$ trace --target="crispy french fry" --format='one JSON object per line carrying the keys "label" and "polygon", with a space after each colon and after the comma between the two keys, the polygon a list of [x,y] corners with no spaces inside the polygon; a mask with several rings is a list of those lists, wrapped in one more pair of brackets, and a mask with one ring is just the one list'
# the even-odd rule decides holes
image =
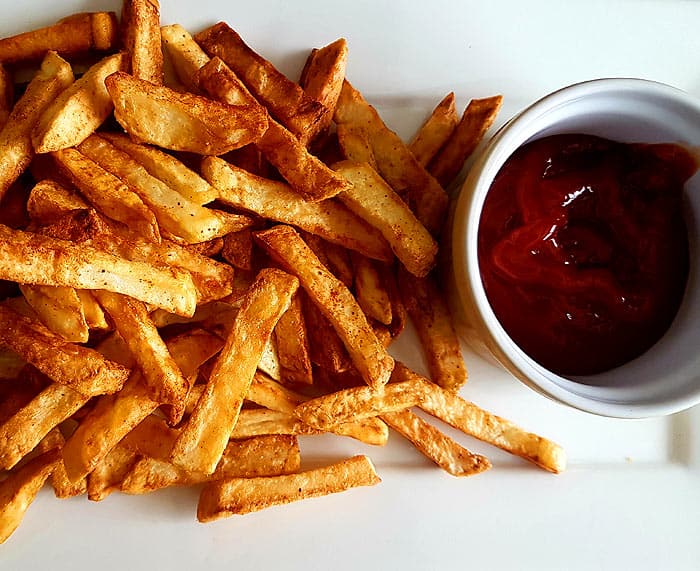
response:
{"label": "crispy french fry", "polygon": [[252,270],[253,242],[252,233],[250,229],[245,229],[240,231],[227,234],[224,238],[223,248],[221,254],[223,258],[233,266],[240,269],[249,271]]}
{"label": "crispy french fry", "polygon": [[491,465],[487,458],[469,451],[409,410],[381,414],[381,418],[391,427],[412,443],[421,453],[434,462],[445,471],[454,476],[468,476],[477,474],[489,469]]}
{"label": "crispy french fry", "polygon": [[307,384],[312,384],[313,380],[307,329],[302,308],[302,301],[298,294],[293,297],[289,308],[277,323],[274,331],[280,364],[280,375],[283,382]]}
{"label": "crispy french fry", "polygon": [[101,307],[90,292],[86,290],[75,290],[81,302],[82,312],[89,329],[100,329],[105,330],[109,329],[109,325],[106,320],[105,314]]}
{"label": "crispy french fry", "polygon": [[[84,478],[74,483],[69,480],[66,474],[62,458],[60,458],[51,475],[51,483],[56,497],[60,499],[64,499],[84,494],[87,490],[87,483]],[[66,442],[59,428],[55,426],[37,446],[38,451],[43,453],[55,449],[61,449]]]}
{"label": "crispy french fry", "polygon": [[[336,244],[324,241],[324,245],[325,255],[328,262],[328,266],[336,277],[346,285],[351,288],[354,279],[353,270],[350,258],[350,251]],[[315,251],[311,244],[308,245]]]}
{"label": "crispy french fry", "polygon": [[121,25],[124,46],[130,58],[130,64],[131,72],[134,76],[155,84],[163,84],[163,56],[161,48],[160,23],[160,8],[158,0],[125,0],[123,4]]}
{"label": "crispy french fry", "polygon": [[428,166],[429,171],[445,188],[453,181],[463,166],[467,158],[471,155],[495,120],[502,104],[502,95],[481,99],[474,99],[468,105],[458,125],[440,151],[431,161]]}
{"label": "crispy french fry", "polygon": [[77,343],[87,343],[89,336],[89,327],[83,311],[83,305],[76,289],[64,287],[20,285],[20,289],[24,297],[37,314],[42,323],[51,331],[67,341]]}
{"label": "crispy french fry", "polygon": [[371,462],[366,456],[356,456],[330,466],[296,474],[263,478],[234,478],[207,484],[201,494],[198,506],[197,517],[200,522],[209,522],[236,514],[243,514],[273,506],[290,503],[298,500],[341,492],[354,487],[375,485],[381,481],[377,475]]}
{"label": "crispy french fry", "polygon": [[420,128],[408,146],[410,151],[424,168],[440,150],[452,134],[459,121],[455,106],[455,97],[452,91],[439,103]]}
{"label": "crispy french fry", "polygon": [[75,210],[85,210],[89,208],[88,204],[73,191],[53,180],[42,180],[35,185],[30,192],[27,203],[27,209],[30,219],[40,225],[49,224],[54,222],[61,217]]}
{"label": "crispy french fry", "polygon": [[383,324],[388,325],[392,323],[392,310],[390,297],[382,282],[380,274],[373,261],[357,253],[353,253],[352,257],[354,272],[354,291],[358,303],[367,316]]}
{"label": "crispy french fry", "polygon": [[115,14],[111,12],[78,13],[49,27],[34,30],[0,40],[0,62],[11,63],[28,60],[40,60],[47,52],[51,50],[65,56],[69,56],[94,50],[101,51],[107,51],[114,48],[117,43],[117,30],[118,26]]}
{"label": "crispy french fry", "polygon": [[[132,370],[136,365],[135,360],[126,343],[117,331],[113,331],[99,342],[95,348],[98,352],[108,359],[122,365]],[[81,292],[86,290],[77,290]]]}
{"label": "crispy french fry", "polygon": [[34,150],[39,154],[68,148],[79,144],[97,129],[112,112],[113,104],[105,86],[105,77],[124,68],[126,60],[121,52],[105,58],[91,67],[86,73],[67,88],[51,103],[41,115],[31,134]]}
{"label": "crispy french fry", "polygon": [[289,413],[292,413],[298,404],[307,400],[309,398],[288,389],[258,370],[254,376],[245,399],[267,409]]}
{"label": "crispy french fry", "polygon": [[20,524],[26,511],[47,479],[60,461],[60,453],[58,449],[54,449],[33,459],[0,483],[0,543],[4,543]]}
{"label": "crispy french fry", "polygon": [[114,491],[118,490],[123,480],[139,457],[135,451],[119,445],[114,448],[102,459],[97,464],[87,477],[87,485],[88,499],[92,501],[101,501]]}
{"label": "crispy french fry", "polygon": [[124,447],[137,453],[143,455],[160,460],[167,460],[173,445],[179,434],[179,429],[169,427],[163,419],[155,415],[150,415],[145,418],[135,427],[120,441],[119,445]]}
{"label": "crispy french fry", "polygon": [[370,143],[369,138],[361,128],[348,124],[337,124],[336,131],[339,145],[345,158],[356,163],[365,163],[371,166],[374,171],[380,171]]}
{"label": "crispy french fry", "polygon": [[164,52],[170,57],[178,77],[188,90],[194,93],[199,93],[198,73],[199,69],[209,62],[210,58],[194,40],[190,34],[179,24],[161,27],[161,39]]}
{"label": "crispy french fry", "polygon": [[405,271],[399,271],[398,281],[403,301],[410,317],[415,326],[431,379],[440,386],[456,393],[467,381],[467,372],[458,337],[455,331],[451,313],[443,294],[432,276],[418,278]]}
{"label": "crispy french fry", "polygon": [[116,119],[136,141],[154,144],[168,149],[194,152],[207,155],[218,155],[257,141],[267,128],[267,115],[261,106],[232,106],[193,94],[176,92],[166,87],[155,85],[118,71],[107,78],[105,84],[114,103]]}
{"label": "crispy french fry", "polygon": [[437,244],[426,229],[403,201],[392,189],[368,164],[345,161],[333,167],[352,183],[351,189],[338,197],[353,212],[377,228],[388,242],[395,254],[411,273],[420,276],[426,275],[434,265],[438,248]]}
{"label": "crispy french fry", "polygon": [[242,81],[238,77],[226,64],[221,58],[215,56],[201,67],[197,72],[197,85],[210,96],[219,101],[232,105],[254,105],[258,103]]}
{"label": "crispy french fry", "polygon": [[306,202],[286,184],[256,176],[215,157],[207,157],[202,164],[202,174],[220,193],[219,199],[226,204],[252,212],[266,218],[287,224],[292,224],[329,241],[360,252],[374,259],[390,261],[392,256],[389,246],[379,232],[353,214],[344,206],[332,200],[315,203]]}
{"label": "crispy french fry", "polygon": [[297,278],[275,269],[263,269],[248,292],[204,391],[173,449],[171,462],[190,471],[211,474],[215,469],[237,420],[240,410],[266,343],[281,315],[285,312],[298,285]]}
{"label": "crispy french fry", "polygon": [[0,63],[0,131],[8,119],[14,103],[14,85],[12,77],[9,71]]}
{"label": "crispy french fry", "polygon": [[34,155],[31,137],[31,131],[44,111],[56,98],[64,90],[74,81],[71,66],[54,52],[48,52],[42,62],[41,68],[31,81],[22,97],[17,102],[0,132],[0,200],[4,195],[10,186],[28,166]]}
{"label": "crispy french fry", "polygon": [[298,277],[307,294],[331,323],[343,342],[353,363],[371,388],[377,389],[386,383],[393,367],[393,360],[378,341],[356,301],[346,286],[331,274],[306,245],[296,231],[288,226],[277,226],[272,229],[255,233],[256,237],[271,255]]}
{"label": "crispy french fry", "polygon": [[310,135],[315,133],[316,126],[323,114],[323,105],[307,96],[299,86],[288,79],[270,63],[247,46],[236,32],[225,23],[221,22],[196,35],[195,39],[210,56],[219,56],[238,76],[258,100],[268,108],[273,116],[304,143]]}

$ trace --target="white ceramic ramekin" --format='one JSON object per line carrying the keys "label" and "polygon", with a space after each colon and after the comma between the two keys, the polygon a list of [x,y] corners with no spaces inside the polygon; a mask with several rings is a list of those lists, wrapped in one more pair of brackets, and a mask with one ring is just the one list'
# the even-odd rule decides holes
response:
{"label": "white ceramic ramekin", "polygon": [[480,275],[477,253],[477,237],[483,204],[491,184],[501,167],[514,151],[526,142],[549,135],[565,133],[585,133],[624,142],[676,142],[700,148],[700,103],[686,93],[666,85],[640,79],[601,79],[573,85],[548,95],[523,111],[501,128],[476,160],[463,186],[452,213],[450,294],[460,333],[473,346],[492,356],[514,375],[533,389],[559,402],[599,415],[626,418],[640,418],[674,413],[700,403],[700,175],[695,176],[687,183],[685,201],[690,244],[690,272],[685,296],[678,314],[667,334],[642,356],[620,367],[601,374],[578,378],[566,378],[552,373],[529,358],[504,331],[489,304]]}

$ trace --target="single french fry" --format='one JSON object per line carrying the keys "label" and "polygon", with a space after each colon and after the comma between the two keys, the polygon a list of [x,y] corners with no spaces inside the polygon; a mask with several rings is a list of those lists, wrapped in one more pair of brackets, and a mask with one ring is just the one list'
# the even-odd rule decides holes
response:
{"label": "single french fry", "polygon": [[210,60],[206,62],[197,72],[197,84],[199,88],[213,98],[221,102],[233,105],[256,105],[258,102],[245,85],[238,77],[226,64],[221,58],[215,56]]}
{"label": "single french fry", "polygon": [[2,129],[10,114],[14,103],[14,85],[12,77],[9,71],[0,62],[0,130]]}
{"label": "single french fry", "polygon": [[346,161],[335,165],[334,168],[353,184],[351,189],[339,195],[339,199],[352,211],[378,229],[390,245],[395,254],[411,273],[420,276],[426,275],[434,265],[438,249],[437,244],[427,230],[413,214],[406,204],[378,174],[368,164]]}
{"label": "single french fry", "polygon": [[83,311],[83,305],[77,292],[74,288],[62,287],[21,285],[20,290],[27,301],[37,314],[42,323],[51,331],[67,341],[77,343],[87,343],[89,336],[89,327]]}
{"label": "single french fry", "polygon": [[23,61],[39,60],[49,51],[54,51],[64,56],[70,56],[95,50],[100,51],[107,51],[112,49],[118,44],[117,33],[118,26],[115,14],[111,11],[76,14],[51,26],[34,30],[0,40],[0,62],[13,63]]}
{"label": "single french fry", "polygon": [[29,217],[34,222],[40,225],[50,224],[65,215],[75,210],[87,210],[89,206],[76,192],[53,180],[41,180],[31,189],[26,205]]}
{"label": "single french fry", "polygon": [[240,269],[249,271],[252,270],[253,242],[252,233],[250,229],[244,229],[240,231],[227,234],[223,240],[223,248],[221,254],[223,258],[233,266]]}
{"label": "single french fry", "polygon": [[[353,270],[350,258],[350,251],[336,244],[324,241],[324,245],[325,253],[329,268],[338,279],[343,282],[346,286],[351,287],[354,279]],[[309,244],[312,249],[314,248]]]}
{"label": "single french fry", "polygon": [[[98,352],[108,359],[120,364],[125,367],[132,369],[136,366],[136,362],[125,341],[117,331],[113,331],[102,339],[95,347]],[[95,299],[95,304],[99,305]],[[77,290],[81,292],[86,290]]]}
{"label": "single french fry", "polygon": [[309,338],[309,353],[311,361],[323,369],[336,373],[345,371],[352,366],[348,353],[341,339],[331,323],[314,302],[302,291],[300,294],[304,319],[307,326],[307,331]]}
{"label": "single french fry", "polygon": [[289,308],[279,320],[274,331],[281,369],[280,374],[283,382],[307,384],[312,384],[313,380],[307,329],[302,308],[301,297],[297,294],[293,297]]}
{"label": "single french fry", "polygon": [[178,77],[188,90],[194,93],[199,93],[198,70],[210,61],[209,57],[194,40],[190,34],[179,24],[161,27],[161,37],[163,50],[170,57]]}
{"label": "single french fry", "polygon": [[[87,483],[84,478],[74,483],[68,479],[62,459],[61,457],[51,475],[51,483],[56,497],[60,499],[64,499],[84,494],[87,490]],[[42,440],[37,447],[38,451],[42,453],[55,449],[61,449],[66,442],[59,427],[54,427]]]}
{"label": "single french fry", "polygon": [[451,91],[436,107],[420,128],[408,146],[410,150],[421,165],[425,168],[437,154],[452,134],[459,121],[455,106],[455,95]]}
{"label": "single french fry", "polygon": [[353,253],[352,258],[354,273],[354,291],[358,303],[367,316],[383,324],[388,325],[392,323],[392,310],[390,297],[382,282],[380,274],[373,261],[357,253]]}
{"label": "single french fry", "polygon": [[341,123],[336,126],[336,131],[339,145],[346,159],[358,163],[365,163],[371,166],[374,171],[380,171],[370,143],[369,137],[360,127],[356,127],[350,124]]}
{"label": "single french fry", "polygon": [[405,271],[399,271],[398,281],[403,301],[417,332],[423,354],[432,380],[442,387],[455,393],[467,382],[467,372],[458,337],[453,324],[452,316],[443,293],[439,288],[433,277],[418,278]]}
{"label": "single french fry", "polygon": [[90,292],[87,290],[75,290],[81,303],[82,313],[89,328],[90,329],[95,329],[106,330],[110,328],[105,316],[104,312],[101,307]]}
{"label": "single french fry", "polygon": [[262,217],[287,224],[292,224],[308,232],[322,237],[328,241],[362,253],[373,259],[388,261],[392,259],[391,250],[381,234],[342,205],[333,200],[314,203],[305,201],[286,184],[256,176],[215,157],[208,157],[202,163],[202,175],[221,192],[219,198],[225,204],[257,214]]}
{"label": "single french fry", "polygon": [[58,449],[54,449],[33,459],[0,483],[0,543],[4,543],[17,528],[21,522],[26,511],[47,479],[60,461],[60,453]]}
{"label": "single french fry", "polygon": [[130,64],[131,72],[134,76],[155,84],[163,84],[163,56],[161,48],[160,21],[160,8],[158,0],[125,0],[123,4],[121,21],[123,44],[130,58]]}
{"label": "single french fry", "polygon": [[54,52],[48,52],[44,58],[40,69],[30,82],[25,92],[15,105],[0,133],[0,200],[12,184],[28,166],[34,156],[34,150],[31,139],[31,132],[44,111],[74,80],[71,66]]}
{"label": "single french fry", "polygon": [[267,409],[289,413],[292,413],[298,404],[307,400],[308,398],[285,387],[258,370],[254,376],[245,399]]}
{"label": "single french fry", "polygon": [[353,363],[370,387],[377,390],[387,382],[393,368],[393,360],[379,342],[352,294],[317,258],[294,229],[288,226],[277,226],[272,229],[255,233],[256,237],[269,253],[299,278],[300,282],[307,294],[330,321],[346,347]]}
{"label": "single french fry", "polygon": [[468,105],[458,125],[440,151],[431,161],[428,166],[429,171],[445,188],[453,181],[463,166],[468,157],[472,154],[488,130],[493,124],[502,104],[502,95],[481,99],[474,99]]}
{"label": "single french fry", "polygon": [[375,485],[381,481],[377,475],[371,462],[366,456],[357,456],[326,467],[290,475],[262,478],[234,478],[207,484],[203,490],[198,504],[197,517],[200,522],[209,522],[236,514],[243,514],[308,498],[337,493],[354,487]]}
{"label": "single french fry", "polygon": [[107,78],[105,84],[114,103],[116,119],[136,141],[153,144],[169,149],[209,155],[219,155],[258,140],[267,128],[267,114],[261,106],[234,106],[214,101],[194,94],[182,93],[138,79],[118,71]]}
{"label": "single french fry", "polygon": [[87,485],[88,499],[91,501],[100,501],[104,499],[113,492],[118,490],[123,480],[137,460],[138,456],[136,452],[124,446],[117,445],[104,457],[97,464],[87,477]]}
{"label": "single french fry", "polygon": [[469,451],[409,410],[381,414],[382,420],[408,440],[424,455],[448,473],[454,476],[468,476],[477,474],[489,469],[491,465],[487,458]]}

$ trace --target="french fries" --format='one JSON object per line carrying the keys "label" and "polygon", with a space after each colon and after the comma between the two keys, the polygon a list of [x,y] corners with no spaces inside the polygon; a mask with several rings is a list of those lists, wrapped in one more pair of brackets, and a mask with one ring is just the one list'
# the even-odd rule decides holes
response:
{"label": "french fries", "polygon": [[53,180],[42,180],[31,189],[26,205],[29,217],[34,222],[40,225],[47,225],[55,222],[64,216],[76,210],[87,210],[89,206],[76,192]]}
{"label": "french fries", "polygon": [[309,345],[307,329],[302,307],[300,295],[295,295],[292,299],[290,306],[280,319],[275,328],[274,333],[277,344],[282,380],[286,382],[306,384],[313,384],[311,359],[309,353]]}
{"label": "french fries", "polygon": [[77,343],[86,343],[89,339],[89,326],[83,310],[83,303],[76,290],[72,288],[62,287],[21,285],[20,289],[26,301],[34,310],[41,321],[51,331],[67,341]]}
{"label": "french fries", "polygon": [[161,48],[160,21],[160,8],[158,0],[124,0],[123,5],[121,22],[124,47],[129,55],[131,73],[138,78],[156,84],[163,84],[163,54]]}
{"label": "french fries", "polygon": [[193,93],[199,93],[199,82],[198,71],[210,61],[209,57],[194,40],[190,34],[179,24],[161,27],[161,37],[163,49],[172,62],[179,80],[188,89]]}
{"label": "french fries", "polygon": [[424,168],[437,154],[452,134],[459,121],[455,106],[455,96],[452,91],[440,102],[420,128],[409,145],[409,149]]}
{"label": "french fries", "polygon": [[383,324],[388,325],[392,323],[392,312],[391,301],[382,281],[380,274],[372,260],[353,252],[352,258],[354,271],[354,291],[358,303],[367,316]]}

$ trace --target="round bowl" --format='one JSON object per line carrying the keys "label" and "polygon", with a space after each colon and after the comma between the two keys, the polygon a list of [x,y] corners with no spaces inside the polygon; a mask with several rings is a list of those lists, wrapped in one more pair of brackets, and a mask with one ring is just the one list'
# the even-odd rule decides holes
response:
{"label": "round bowl", "polygon": [[595,135],[622,142],[668,142],[700,147],[700,103],[684,92],[664,84],[638,79],[600,79],[573,85],[548,95],[523,111],[501,128],[476,160],[463,186],[452,212],[450,297],[455,311],[458,331],[473,347],[491,356],[529,387],[557,401],[594,414],[623,418],[640,418],[674,413],[700,403],[700,174],[687,181],[684,199],[690,249],[690,270],[685,294],[679,312],[667,333],[643,355],[610,371],[584,377],[563,377],[551,372],[526,355],[506,333],[491,308],[481,279],[477,253],[477,238],[482,208],[492,182],[505,162],[515,150],[529,141],[553,134],[576,133]]}

